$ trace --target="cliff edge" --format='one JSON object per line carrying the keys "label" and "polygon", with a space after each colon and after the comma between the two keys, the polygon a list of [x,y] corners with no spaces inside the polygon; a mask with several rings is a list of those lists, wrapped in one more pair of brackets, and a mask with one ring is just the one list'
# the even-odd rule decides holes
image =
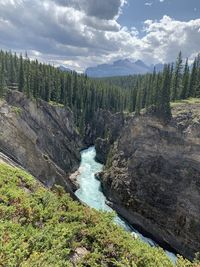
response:
{"label": "cliff edge", "polygon": [[81,140],[75,129],[73,121],[73,115],[70,109],[57,106],[51,105],[44,101],[40,100],[31,100],[27,98],[21,93],[17,91],[8,91],[8,92],[4,100],[0,100],[0,152],[1,152],[20,166],[27,170],[44,184],[49,187],[58,184],[65,187],[68,192],[71,192],[72,188],[71,182],[68,178],[69,174],[78,168],[80,161],[80,155],[79,151],[81,147]]}
{"label": "cliff edge", "polygon": [[116,210],[131,223],[137,226],[161,243],[169,246],[188,258],[193,258],[196,252],[200,251],[200,156],[200,104],[187,104],[176,105],[173,109],[173,119],[169,125],[163,125],[156,117],[149,115],[136,116],[127,123],[108,155],[106,169],[100,175],[104,191]]}

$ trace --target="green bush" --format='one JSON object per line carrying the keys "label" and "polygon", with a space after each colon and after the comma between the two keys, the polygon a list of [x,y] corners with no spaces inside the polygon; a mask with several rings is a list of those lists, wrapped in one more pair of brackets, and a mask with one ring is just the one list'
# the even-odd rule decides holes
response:
{"label": "green bush", "polygon": [[[112,222],[113,214],[98,212],[74,201],[66,194],[62,188],[58,186],[52,191],[45,188],[30,175],[19,169],[0,163],[0,267],[36,267],[87,266],[96,267],[94,266],[143,267],[170,267],[174,266],[161,248],[153,248],[139,240],[135,239],[129,234]],[[177,263],[177,267],[194,267],[198,266],[180,258]],[[84,251],[84,255],[78,255],[78,249]]]}
{"label": "green bush", "polygon": [[17,113],[15,114],[20,115],[22,111],[22,109],[20,107],[12,106],[12,112]]}

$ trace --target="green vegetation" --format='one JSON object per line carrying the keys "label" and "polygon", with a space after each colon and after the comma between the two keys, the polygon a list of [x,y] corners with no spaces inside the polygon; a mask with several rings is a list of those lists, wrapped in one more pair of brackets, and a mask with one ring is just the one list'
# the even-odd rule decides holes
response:
{"label": "green vegetation", "polygon": [[13,110],[11,111],[17,114],[20,115],[22,111],[23,110],[19,107],[12,106],[11,110]]}
{"label": "green vegetation", "polygon": [[[172,85],[171,96],[171,100],[174,101],[178,99],[179,97],[179,92],[183,91],[182,90],[181,86],[182,84],[182,78],[181,80],[182,76],[181,72],[182,70],[182,56],[181,52],[180,52],[177,59],[175,68],[174,72],[172,76]],[[186,63],[188,64],[187,61]]]}
{"label": "green vegetation", "polygon": [[7,89],[18,90],[26,94],[29,98],[42,99],[50,103],[50,104],[62,107],[66,106],[70,107],[74,114],[74,116],[78,128],[83,132],[85,125],[89,123],[97,110],[101,108],[110,110],[110,111],[114,112],[126,110],[126,104],[129,98],[129,94],[124,92],[117,86],[108,86],[103,82],[90,79],[85,75],[79,75],[75,72],[64,72],[52,66],[39,63],[37,60],[32,61],[26,56],[22,58],[22,54],[19,58],[17,55],[10,52],[6,52],[0,51],[0,98],[4,95]]}
{"label": "green vegetation", "polygon": [[183,105],[187,104],[191,105],[196,104],[200,104],[200,98],[187,98],[189,99],[178,100],[174,102],[171,103],[171,106],[174,107],[175,107],[179,105]]}
{"label": "green vegetation", "polygon": [[[42,266],[47,267],[76,266],[84,266],[93,267],[97,266],[140,267],[174,267],[162,249],[158,248],[152,248],[148,245],[136,239],[116,225],[112,223],[112,214],[102,213],[93,210],[74,201],[65,193],[61,187],[57,187],[52,191],[46,189],[30,175],[19,169],[11,167],[3,163],[0,163],[0,266],[5,267],[31,267]],[[198,264],[193,264],[180,258],[177,263],[176,267],[198,267]],[[82,255],[77,252],[82,250]]]}
{"label": "green vegetation", "polygon": [[160,117],[164,119],[165,123],[166,122],[170,121],[171,117],[172,117],[170,103],[170,65],[166,65],[164,68],[163,75],[163,79],[162,84],[159,91],[158,92],[158,101],[156,101],[155,108],[156,106],[156,111]]}
{"label": "green vegetation", "polygon": [[171,115],[169,99],[175,101],[192,97],[200,97],[200,56],[196,56],[190,72],[187,59],[184,68],[181,52],[179,54],[175,65],[166,65],[163,72],[159,73],[154,72],[143,75],[138,75],[100,79],[90,79],[85,75],[79,75],[75,72],[64,72],[52,66],[39,63],[37,60],[31,61],[26,54],[25,58],[9,52],[0,51],[0,98],[4,95],[7,88],[16,89],[25,93],[28,97],[35,98],[40,98],[53,104],[70,107],[74,114],[75,121],[80,132],[84,134],[85,126],[92,121],[93,116],[98,109],[105,109],[114,112],[122,111],[125,112],[131,112],[135,111],[138,115],[141,109],[148,108],[153,106],[156,114],[165,121],[170,120]]}
{"label": "green vegetation", "polygon": [[200,97],[200,54],[196,57],[191,67],[191,72],[188,63],[188,58],[183,65],[182,55],[180,51],[175,64],[165,65],[163,72],[157,73],[155,69],[152,74],[138,75],[129,76],[123,77],[117,77],[107,78],[101,79],[106,83],[113,86],[114,85],[124,89],[125,92],[129,92],[130,99],[128,102],[129,110],[134,111],[139,114],[142,109],[146,108],[150,108],[155,111],[155,113],[165,121],[169,121],[171,117],[170,101],[175,103],[188,98],[193,99]]}
{"label": "green vegetation", "polygon": [[49,101],[49,103],[50,105],[62,108],[64,107],[64,105],[57,102],[51,101]]}
{"label": "green vegetation", "polygon": [[[139,240],[136,240],[112,222],[112,214],[100,213],[73,201],[60,187],[56,187],[54,192],[46,189],[29,175],[23,171],[0,163],[0,267],[13,267],[17,266],[24,267],[42,266],[46,267],[77,266],[93,267],[97,266],[140,267],[172,267],[173,265],[162,249],[150,247]],[[95,112],[99,109],[104,109],[114,112],[135,112],[139,115],[142,110],[151,110],[161,119],[167,122],[171,119],[171,106],[175,107],[184,103],[191,104],[200,102],[200,56],[196,57],[190,71],[187,59],[184,67],[181,52],[179,54],[175,65],[165,65],[163,72],[158,73],[154,72],[143,75],[136,75],[125,77],[118,77],[102,79],[90,79],[84,75],[79,75],[75,72],[64,72],[52,66],[39,63],[37,60],[32,61],[27,57],[18,56],[9,52],[0,51],[0,100],[5,94],[7,89],[18,90],[24,93],[30,98],[36,99],[41,98],[53,105],[61,107],[68,106],[73,111],[77,128],[84,135],[85,126],[92,121]],[[200,267],[199,263],[191,263],[179,257],[176,267]],[[20,115],[21,110],[13,106],[12,111]],[[109,152],[108,162],[113,157]],[[110,136],[108,131],[106,137]],[[47,161],[47,156],[43,155]]]}

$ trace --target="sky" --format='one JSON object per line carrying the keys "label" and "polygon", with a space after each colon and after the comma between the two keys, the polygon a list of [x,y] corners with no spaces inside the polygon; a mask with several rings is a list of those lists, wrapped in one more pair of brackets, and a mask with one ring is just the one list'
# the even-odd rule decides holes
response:
{"label": "sky", "polygon": [[143,23],[144,21],[149,19],[153,20],[157,19],[158,20],[162,19],[163,16],[166,15],[174,19],[181,21],[187,21],[200,18],[200,1],[198,0],[154,0],[150,1],[136,0],[130,0],[126,6],[124,6],[122,16],[120,16],[118,20],[121,25],[131,28],[133,25],[142,31]]}
{"label": "sky", "polygon": [[82,71],[88,67],[104,63],[110,63],[115,60],[128,58],[134,60],[142,60],[148,64],[169,62],[173,62],[181,49],[184,57],[188,57],[191,61],[200,50],[200,0],[0,0],[0,49],[9,50],[19,53],[27,51],[30,58],[36,58],[40,61],[56,65],[62,65],[78,71]]}

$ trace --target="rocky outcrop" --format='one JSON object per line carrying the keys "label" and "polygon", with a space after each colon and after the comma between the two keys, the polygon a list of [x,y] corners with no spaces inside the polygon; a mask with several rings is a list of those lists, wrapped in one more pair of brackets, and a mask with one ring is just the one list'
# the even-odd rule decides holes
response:
{"label": "rocky outcrop", "polygon": [[64,186],[67,191],[71,192],[71,183],[67,176],[74,171],[78,168],[80,161],[80,155],[79,151],[81,147],[80,137],[76,131],[73,122],[73,115],[70,109],[51,105],[41,100],[28,100],[22,93],[15,91],[9,91],[5,99],[0,101],[0,151],[10,158],[15,162],[23,167],[47,186],[52,187],[55,183]]}
{"label": "rocky outcrop", "polygon": [[99,109],[94,115],[90,122],[86,127],[84,141],[85,145],[88,146],[95,145],[97,153],[96,158],[96,160],[102,163],[106,163],[106,158],[110,148],[119,135],[127,119],[125,115],[122,113],[111,113],[110,111]]}
{"label": "rocky outcrop", "polygon": [[189,105],[175,107],[173,111],[174,117],[170,125],[164,125],[155,117],[146,115],[133,118],[129,122],[123,129],[111,152],[107,161],[107,169],[100,176],[102,183],[103,189],[109,200],[113,202],[113,207],[125,218],[131,223],[147,233],[163,245],[168,245],[186,257],[191,258],[200,250],[200,158],[200,104],[196,104],[195,106]]}
{"label": "rocky outcrop", "polygon": [[96,158],[95,156],[96,161],[101,162],[99,163],[105,164],[106,162],[107,157],[111,146],[113,143],[114,142],[109,142],[111,141],[107,138],[105,139],[99,138],[97,138],[95,142],[96,154]]}

